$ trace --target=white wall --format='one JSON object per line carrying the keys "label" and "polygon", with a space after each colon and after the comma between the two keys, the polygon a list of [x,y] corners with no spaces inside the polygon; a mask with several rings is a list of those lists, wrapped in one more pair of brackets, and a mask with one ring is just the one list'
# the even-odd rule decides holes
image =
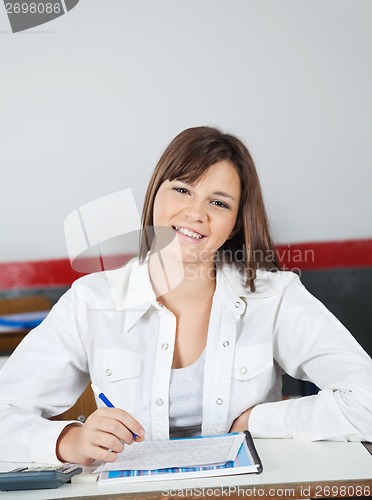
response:
{"label": "white wall", "polygon": [[255,157],[262,183],[275,239],[280,242],[346,239],[372,237],[372,152],[371,133],[372,103],[372,1],[364,0],[81,0],[73,10],[56,20],[29,31],[12,34],[4,9],[0,4],[0,164],[1,174],[0,261],[30,260],[67,256],[62,222],[72,210],[89,201],[117,190],[132,187],[140,210],[149,176],[162,150],[175,134],[187,127],[204,124],[216,125],[243,138]]}

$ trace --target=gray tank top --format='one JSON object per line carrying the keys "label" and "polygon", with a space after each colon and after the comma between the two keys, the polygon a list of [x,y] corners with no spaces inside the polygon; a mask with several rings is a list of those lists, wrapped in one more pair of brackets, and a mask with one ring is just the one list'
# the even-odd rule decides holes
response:
{"label": "gray tank top", "polygon": [[203,415],[203,385],[204,371],[205,349],[200,357],[191,365],[183,368],[172,369],[171,372],[169,394],[169,430],[170,438],[186,437],[187,436],[200,435]]}

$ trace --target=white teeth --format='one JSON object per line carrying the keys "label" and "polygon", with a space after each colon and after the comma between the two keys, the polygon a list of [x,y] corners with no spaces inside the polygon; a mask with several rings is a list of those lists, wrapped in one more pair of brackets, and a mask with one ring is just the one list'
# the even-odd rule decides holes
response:
{"label": "white teeth", "polygon": [[175,226],[176,231],[187,236],[197,239],[200,239],[204,236],[200,234],[199,234],[182,227],[179,227]]}

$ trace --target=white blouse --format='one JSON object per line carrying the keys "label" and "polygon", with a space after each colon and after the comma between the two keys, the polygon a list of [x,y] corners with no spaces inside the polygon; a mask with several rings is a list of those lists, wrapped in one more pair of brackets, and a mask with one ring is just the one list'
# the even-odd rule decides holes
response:
{"label": "white blouse", "polygon": [[[316,299],[305,289],[296,275],[290,272],[258,272],[255,293],[250,292],[244,285],[240,271],[232,266],[225,266],[217,271],[217,284],[213,300],[205,354],[202,409],[202,434],[227,433],[235,419],[248,408],[254,407],[249,420],[249,428],[254,437],[289,437],[310,440],[334,439],[339,440],[372,440],[372,361],[342,324]],[[114,405],[131,413],[145,428],[147,438],[162,439],[169,437],[169,390],[176,329],[176,318],[170,311],[158,304],[150,282],[147,263],[141,264],[135,259],[119,270],[92,274],[77,280],[53,308],[42,324],[27,335],[0,372],[0,460],[57,463],[55,448],[59,434],[68,422],[49,421],[48,417],[59,414],[71,407],[87,385],[91,381],[105,392]],[[317,395],[281,401],[281,378],[283,370],[293,377],[313,381],[321,390]]]}

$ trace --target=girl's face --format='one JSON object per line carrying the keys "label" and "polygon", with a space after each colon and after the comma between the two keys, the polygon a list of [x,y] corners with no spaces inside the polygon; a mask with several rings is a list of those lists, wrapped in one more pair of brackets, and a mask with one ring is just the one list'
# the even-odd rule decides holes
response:
{"label": "girl's face", "polygon": [[213,261],[213,257],[216,251],[222,246],[232,233],[236,222],[241,194],[241,189],[239,176],[231,161],[222,160],[209,167],[205,174],[192,184],[182,180],[164,181],[161,185],[155,197],[153,215],[155,234],[157,234],[157,227],[161,226],[170,229],[172,238],[177,238],[180,254],[183,262],[206,263],[209,267]]}

